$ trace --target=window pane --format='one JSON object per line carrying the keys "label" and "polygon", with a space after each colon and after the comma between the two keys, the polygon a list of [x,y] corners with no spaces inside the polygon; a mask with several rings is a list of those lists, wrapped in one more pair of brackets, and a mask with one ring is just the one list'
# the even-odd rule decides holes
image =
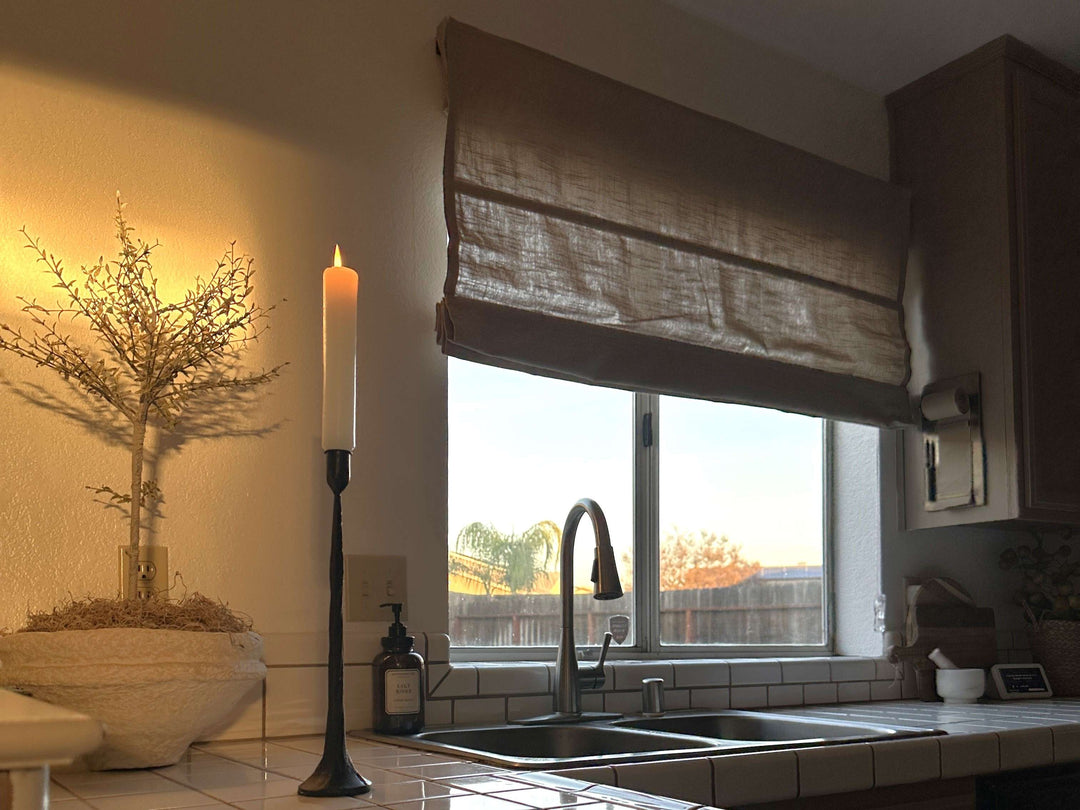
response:
{"label": "window pane", "polygon": [[665,644],[773,644],[812,645],[824,643],[823,560],[823,420],[760,408],[660,397],[659,484],[661,603],[661,642]]}
{"label": "window pane", "polygon": [[[590,577],[594,546],[592,525],[586,516],[578,526],[574,563],[576,643],[599,644],[612,615],[632,615],[632,585],[626,572],[632,562],[633,539],[632,458],[632,394],[514,372],[450,358],[448,373],[449,490],[448,527],[450,637],[456,646],[558,645],[560,625],[558,553],[562,525],[569,510],[583,496],[598,501],[607,519],[626,594],[618,600],[594,601]],[[634,642],[632,627],[625,644]]]}

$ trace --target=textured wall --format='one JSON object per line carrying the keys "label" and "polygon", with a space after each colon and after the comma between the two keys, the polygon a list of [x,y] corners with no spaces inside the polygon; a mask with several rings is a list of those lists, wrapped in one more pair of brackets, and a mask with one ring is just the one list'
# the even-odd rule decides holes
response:
{"label": "textured wall", "polygon": [[881,567],[881,518],[879,488],[878,430],[863,425],[835,424],[834,429],[831,485],[834,546],[832,556],[834,587],[835,651],[840,654],[880,655],[882,651],[882,636],[874,631],[874,599],[882,592]]}
{"label": "textured wall", "polygon": [[[1017,571],[1001,571],[997,560],[1004,548],[1033,541],[1023,529],[1007,529],[985,526],[971,526],[925,529],[917,531],[900,531],[898,513],[897,434],[882,431],[880,449],[882,472],[882,522],[881,557],[883,590],[888,596],[887,625],[890,630],[903,630],[904,620],[903,579],[909,577],[949,576],[956,579],[966,587],[979,605],[994,608],[997,629],[1002,630],[1019,630],[1024,624],[1021,609],[1011,602],[1011,595],[1022,583]],[[1056,536],[1050,546],[1057,542]]]}
{"label": "textured wall", "polygon": [[[267,338],[250,357],[254,364],[293,363],[253,412],[210,416],[230,433],[276,428],[260,436],[192,440],[161,457],[155,473],[168,499],[154,532],[191,588],[223,597],[271,633],[320,633],[324,623],[328,505],[319,444],[320,346],[319,275],[336,240],[361,274],[359,434],[352,484],[345,494],[347,553],[407,553],[413,627],[445,630],[445,364],[433,340],[433,303],[440,297],[446,241],[441,217],[442,97],[433,39],[436,24],[446,13],[878,176],[887,173],[886,121],[882,101],[651,0],[527,0],[312,2],[274,1],[44,0],[5,4],[0,46],[0,319],[12,318],[16,293],[48,294],[16,229],[24,224],[75,267],[114,250],[110,237],[113,192],[122,190],[140,234],[161,239],[160,267],[166,287],[210,268],[229,239],[257,258],[259,298],[282,302]],[[29,384],[71,401],[45,374],[2,356],[0,376],[0,627],[17,625],[26,607],[47,607],[65,594],[112,593],[122,524],[90,501],[83,484],[124,483],[125,455],[84,426],[19,398]]]}

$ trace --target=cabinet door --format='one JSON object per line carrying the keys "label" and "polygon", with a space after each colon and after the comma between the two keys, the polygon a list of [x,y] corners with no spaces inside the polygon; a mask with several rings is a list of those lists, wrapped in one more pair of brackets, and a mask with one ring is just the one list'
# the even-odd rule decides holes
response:
{"label": "cabinet door", "polygon": [[1080,518],[1080,99],[1040,75],[1019,67],[1015,78],[1015,177],[1017,230],[1013,349],[1019,372],[1016,397],[1022,505],[1020,517],[1069,520]]}

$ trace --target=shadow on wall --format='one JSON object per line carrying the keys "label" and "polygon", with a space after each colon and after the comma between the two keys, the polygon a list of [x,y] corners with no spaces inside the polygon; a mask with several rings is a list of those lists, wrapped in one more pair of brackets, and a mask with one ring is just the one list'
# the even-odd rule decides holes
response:
{"label": "shadow on wall", "polygon": [[[2,60],[184,106],[244,125],[302,146],[352,155],[383,140],[376,134],[369,144],[365,111],[394,105],[395,82],[386,80],[387,71],[401,72],[401,59],[382,65],[389,55],[416,47],[416,25],[424,25],[432,44],[439,11],[433,4],[418,4],[415,13],[387,14],[375,4],[318,1],[301,3],[254,0],[187,0],[183,3],[107,0],[73,3],[62,0],[43,0],[34,3],[6,3],[0,34]],[[436,78],[434,44],[425,59],[412,59]]]}
{"label": "shadow on wall", "polygon": [[[189,403],[175,429],[152,428],[146,445],[144,480],[157,482],[163,494],[168,492],[167,463],[169,456],[180,455],[186,445],[199,440],[251,438],[263,439],[280,430],[290,420],[280,419],[269,424],[257,420],[259,401],[274,395],[271,385],[270,390],[237,388],[212,390]],[[63,398],[37,383],[1,379],[0,389],[47,413],[47,421],[59,416],[76,425],[85,433],[96,437],[121,454],[128,452],[132,426],[115,410],[98,398],[89,395],[72,381],[66,381]],[[142,523],[149,539],[155,537],[159,521],[166,517],[167,493],[147,501]],[[117,510],[126,520],[128,507],[99,493],[89,496],[108,510]],[[223,377],[237,376],[245,366],[235,357],[225,361],[218,373]],[[72,483],[77,487],[80,483],[90,490],[111,484],[122,483],[93,480]]]}

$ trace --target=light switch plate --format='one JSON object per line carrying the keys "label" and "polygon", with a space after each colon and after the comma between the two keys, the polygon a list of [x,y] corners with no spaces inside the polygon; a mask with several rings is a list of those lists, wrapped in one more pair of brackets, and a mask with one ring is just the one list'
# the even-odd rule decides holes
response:
{"label": "light switch plate", "polygon": [[385,621],[388,625],[394,620],[390,608],[379,607],[385,602],[402,602],[405,606],[402,613],[402,622],[407,621],[407,578],[406,557],[395,555],[345,555],[345,589],[346,593],[345,620],[350,622],[363,621]]}
{"label": "light switch plate", "polygon": [[[140,547],[139,568],[137,587],[137,598],[149,598],[169,588],[168,557],[168,547],[151,545]],[[127,585],[127,577],[131,558],[127,554],[127,546],[119,546],[120,592],[124,598],[131,598]]]}

